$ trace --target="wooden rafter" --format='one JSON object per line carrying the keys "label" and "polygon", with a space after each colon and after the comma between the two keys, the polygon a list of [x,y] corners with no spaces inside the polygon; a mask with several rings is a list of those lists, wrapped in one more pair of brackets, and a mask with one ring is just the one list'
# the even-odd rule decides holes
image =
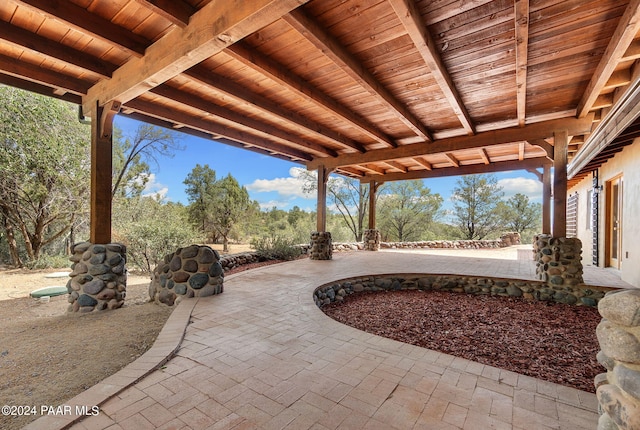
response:
{"label": "wooden rafter", "polygon": [[413,170],[406,173],[388,173],[382,176],[370,175],[365,175],[361,178],[361,182],[365,183],[371,180],[382,181],[388,181],[409,180],[464,175],[507,171],[525,169],[533,169],[542,167],[551,162],[545,157],[540,157],[536,158],[530,158],[521,162],[516,160],[511,161],[495,162],[488,166],[483,164],[466,165],[458,167],[453,167],[434,169],[430,171],[426,170]]}
{"label": "wooden rafter", "polygon": [[356,167],[370,173],[374,174],[381,175],[385,174],[385,170],[382,168],[374,165],[362,164],[357,166]]}
{"label": "wooden rafter", "polygon": [[47,38],[15,26],[0,20],[0,38],[9,42],[20,48],[29,50],[40,55],[43,55],[92,72],[104,77],[110,77],[117,67],[91,56],[84,52],[69,46],[58,43]]}
{"label": "wooden rafter", "polygon": [[196,12],[196,8],[195,8],[183,0],[135,0],[139,3],[152,10],[157,14],[172,22],[176,26],[183,28],[188,25],[190,17]]}
{"label": "wooden rafter", "polygon": [[518,144],[518,160],[522,161],[525,157],[525,145],[527,144],[523,141]]}
{"label": "wooden rafter", "polygon": [[346,73],[360,85],[372,94],[377,97],[396,114],[399,119],[417,135],[428,141],[433,140],[430,133],[425,126],[406,106],[394,96],[352,55],[331,35],[301,9],[298,9],[283,17],[292,27],[311,42],[335,63],[341,66]]}
{"label": "wooden rafter", "polygon": [[415,157],[412,159],[422,166],[427,170],[432,170],[433,168],[431,164],[432,163],[430,163],[422,157]]}
{"label": "wooden rafter", "polygon": [[191,79],[218,91],[236,100],[240,103],[247,103],[270,115],[275,116],[292,124],[297,127],[301,127],[314,134],[324,140],[331,140],[334,144],[342,146],[353,151],[364,152],[365,150],[363,146],[357,142],[329,128],[316,123],[295,112],[285,109],[280,105],[250,91],[245,87],[234,83],[223,77],[210,72],[201,66],[197,66],[184,73]]}
{"label": "wooden rafter", "polygon": [[485,148],[479,148],[478,153],[479,151],[480,156],[482,159],[484,164],[489,165],[487,164],[491,164],[491,161],[489,156]]}
{"label": "wooden rafter", "polygon": [[308,160],[312,157],[302,151],[264,139],[247,132],[223,126],[219,124],[190,116],[182,114],[176,114],[175,110],[137,99],[127,102],[128,107],[149,116],[168,121],[176,120],[188,127],[208,134],[209,135],[223,136],[235,142],[243,143],[292,158],[303,160]]}
{"label": "wooden rafter", "polygon": [[544,139],[529,139],[528,142],[533,146],[538,146],[546,151],[547,155],[547,159],[553,160],[554,156],[554,149],[553,145],[552,145]]}
{"label": "wooden rafter", "polygon": [[326,160],[314,160],[306,164],[310,170],[314,170],[320,164],[324,164],[329,167],[337,167],[356,164],[391,160],[403,158],[409,158],[431,154],[449,152],[457,150],[477,148],[529,140],[546,139],[553,130],[564,129],[569,130],[571,135],[579,135],[591,132],[593,115],[580,119],[572,118],[529,124],[522,128],[518,127],[476,134],[475,136],[462,136],[439,140],[434,142],[427,142],[401,146],[397,148],[388,148],[369,151],[363,154],[342,154],[334,159]]}
{"label": "wooden rafter", "polygon": [[102,104],[114,99],[125,103],[144,93],[150,89],[176,76],[253,32],[271,23],[298,6],[305,0],[254,0],[250,2],[232,3],[210,2],[192,16],[188,26],[184,28],[176,28],[147,48],[144,57],[132,59],[115,71],[111,80],[101,81],[90,89],[83,103],[85,108],[99,100]]}
{"label": "wooden rafter", "polygon": [[288,71],[284,66],[252,49],[241,41],[226,49],[226,53],[247,66],[262,73],[305,99],[321,106],[341,118],[355,128],[372,138],[391,147],[396,147],[397,145],[392,138],[360,116],[306,81]]}
{"label": "wooden rafter", "polygon": [[459,159],[458,161],[455,156],[451,153],[444,153],[444,155],[449,161],[453,167],[460,167]]}
{"label": "wooden rafter", "polygon": [[429,68],[433,76],[461,124],[468,134],[475,134],[474,125],[460,96],[439,54],[436,49],[435,42],[424,24],[421,16],[415,5],[414,0],[389,0],[396,14],[404,26],[418,51]]}
{"label": "wooden rafter", "polygon": [[311,151],[326,157],[327,156],[334,157],[338,155],[336,152],[313,142],[304,139],[291,133],[277,128],[233,111],[226,108],[215,105],[199,97],[182,92],[165,84],[152,89],[152,92],[166,98],[203,111],[203,115],[209,113],[225,120],[249,129],[252,129],[266,136],[270,136]]}
{"label": "wooden rafter", "polygon": [[529,24],[529,0],[515,0],[515,19],[516,41],[516,83],[517,111],[518,123],[521,127],[525,125],[526,113],[527,72],[528,52]]}
{"label": "wooden rafter", "polygon": [[408,168],[405,166],[396,161],[386,161],[383,163],[387,165],[390,167],[394,170],[395,170],[406,173],[407,171],[408,173]]}
{"label": "wooden rafter", "polygon": [[[143,56],[149,43],[146,39],[115,24],[110,21],[90,12],[84,8],[68,1],[32,0],[14,0],[19,4],[43,14],[51,19],[64,22],[82,33],[90,34],[101,40],[139,57]],[[90,112],[89,106],[85,106],[85,111]]]}
{"label": "wooden rafter", "polygon": [[591,110],[597,107],[595,105],[603,88],[614,71],[618,63],[625,54],[631,43],[640,29],[640,0],[631,0],[626,9],[615,30],[614,35],[611,39],[591,79],[583,96],[578,105],[577,113],[578,117],[584,117]]}
{"label": "wooden rafter", "polygon": [[18,62],[7,56],[0,55],[0,72],[17,77],[27,77],[28,80],[35,83],[46,85],[53,87],[57,90],[61,90],[79,95],[86,94],[91,85],[87,82],[76,79],[71,79],[62,73],[55,71],[48,71],[36,65],[29,64],[25,62]]}

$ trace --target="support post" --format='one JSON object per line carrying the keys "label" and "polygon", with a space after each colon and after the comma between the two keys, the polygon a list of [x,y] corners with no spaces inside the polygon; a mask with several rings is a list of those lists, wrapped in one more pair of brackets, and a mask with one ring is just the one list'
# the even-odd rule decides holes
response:
{"label": "support post", "polygon": [[542,234],[551,234],[551,165],[544,165],[543,168],[542,181],[543,185],[542,210]]}
{"label": "support post", "polygon": [[378,251],[380,247],[381,237],[380,231],[376,227],[376,196],[377,190],[381,183],[377,183],[375,180],[369,181],[369,216],[368,229],[364,230],[363,237],[364,249],[371,251]]}
{"label": "support post", "polygon": [[554,168],[553,197],[554,205],[553,210],[554,214],[553,219],[552,236],[555,238],[566,237],[566,212],[567,190],[567,174],[568,134],[567,130],[563,130],[554,132]]}
{"label": "support post", "polygon": [[328,170],[323,166],[318,167],[318,175],[317,192],[317,232],[326,232],[326,202],[327,192]]}
{"label": "support post", "polygon": [[369,206],[368,229],[376,229],[376,194],[378,186],[374,180],[369,182]]}
{"label": "support post", "polygon": [[119,103],[113,101],[102,108],[97,102],[91,113],[92,120],[91,125],[91,186],[90,209],[90,242],[96,244],[106,244],[111,242],[112,204],[112,134],[113,118],[119,110]]}
{"label": "support post", "polygon": [[330,171],[322,165],[318,169],[317,204],[317,231],[311,233],[310,260],[332,260],[332,242],[331,233],[326,231],[326,206],[327,184]]}

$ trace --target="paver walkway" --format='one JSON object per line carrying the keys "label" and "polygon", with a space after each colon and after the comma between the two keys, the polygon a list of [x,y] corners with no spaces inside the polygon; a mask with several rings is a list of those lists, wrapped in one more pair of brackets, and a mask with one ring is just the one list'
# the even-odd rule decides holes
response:
{"label": "paver walkway", "polygon": [[[100,413],[74,424],[73,429],[380,429],[596,429],[598,417],[596,397],[592,394],[459,358],[365,333],[339,323],[325,316],[313,303],[312,293],[316,286],[335,280],[359,275],[421,272],[531,278],[532,262],[486,259],[487,254],[462,258],[413,252],[337,253],[332,261],[296,261],[240,273],[226,278],[224,295],[182,302],[174,312],[153,348],[136,362],[66,404],[93,406],[102,397],[112,397],[100,405]],[[61,428],[70,422],[63,417],[44,417],[31,424],[29,428]],[[158,370],[150,371],[154,364],[179,346],[178,354]],[[180,339],[186,322],[190,321],[181,344]]]}

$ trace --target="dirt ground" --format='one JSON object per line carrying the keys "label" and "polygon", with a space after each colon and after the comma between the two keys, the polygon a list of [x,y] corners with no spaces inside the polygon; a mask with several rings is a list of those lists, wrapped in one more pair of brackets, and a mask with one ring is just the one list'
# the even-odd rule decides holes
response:
{"label": "dirt ground", "polygon": [[[173,309],[148,302],[148,277],[132,276],[128,278],[126,305],[122,309],[106,312],[98,312],[87,315],[68,314],[66,310],[68,306],[67,295],[53,297],[47,302],[30,298],[29,294],[32,290],[47,286],[66,285],[68,269],[41,271],[15,270],[0,270],[0,398],[0,404],[14,406],[35,406],[39,409],[43,405],[57,406],[122,368],[144,353],[153,343]],[[0,415],[0,429],[19,429],[37,417],[15,417]]]}

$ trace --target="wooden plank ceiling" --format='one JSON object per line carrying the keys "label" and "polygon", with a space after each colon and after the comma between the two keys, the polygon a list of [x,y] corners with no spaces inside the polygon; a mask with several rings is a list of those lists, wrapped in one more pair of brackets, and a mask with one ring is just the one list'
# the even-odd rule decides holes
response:
{"label": "wooden plank ceiling", "polygon": [[553,131],[569,130],[569,157],[579,150],[585,139],[637,76],[636,60],[640,57],[639,0],[436,0],[211,0],[5,0],[0,3],[0,82],[82,104],[86,114],[96,102],[103,105],[113,101],[121,104],[121,114],[317,168],[322,165],[349,176],[381,181],[540,167],[553,157]]}

